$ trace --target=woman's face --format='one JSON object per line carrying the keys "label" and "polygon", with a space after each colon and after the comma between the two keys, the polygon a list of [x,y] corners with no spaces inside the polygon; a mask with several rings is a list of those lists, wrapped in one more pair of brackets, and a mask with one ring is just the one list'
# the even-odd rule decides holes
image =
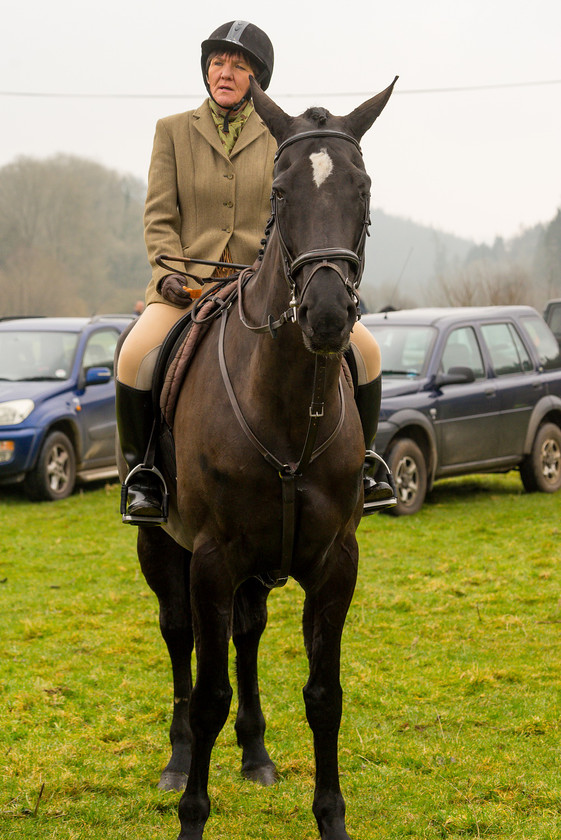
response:
{"label": "woman's face", "polygon": [[240,54],[223,53],[212,57],[208,69],[207,79],[211,95],[220,106],[227,109],[238,103],[245,95],[249,88],[249,76],[253,74],[253,69],[245,57]]}

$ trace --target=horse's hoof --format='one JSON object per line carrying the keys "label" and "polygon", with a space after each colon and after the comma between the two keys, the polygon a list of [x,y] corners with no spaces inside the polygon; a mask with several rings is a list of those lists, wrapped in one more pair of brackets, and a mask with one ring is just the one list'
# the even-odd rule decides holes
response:
{"label": "horse's hoof", "polygon": [[263,786],[270,786],[274,784],[278,781],[278,774],[274,763],[248,768],[242,768],[242,774],[245,779],[254,782]]}
{"label": "horse's hoof", "polygon": [[160,780],[157,786],[159,790],[168,791],[174,791],[181,792],[185,789],[188,777],[185,773],[170,771],[163,771],[161,775]]}

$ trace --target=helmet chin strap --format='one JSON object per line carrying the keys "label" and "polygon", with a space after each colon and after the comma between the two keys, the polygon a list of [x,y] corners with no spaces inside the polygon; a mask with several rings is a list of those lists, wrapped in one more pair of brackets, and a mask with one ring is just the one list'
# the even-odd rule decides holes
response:
{"label": "helmet chin strap", "polygon": [[229,108],[224,108],[212,95],[209,90],[209,96],[222,111],[225,111],[224,121],[222,130],[226,135],[229,130],[229,120],[232,112],[239,110],[245,102],[249,102],[251,98],[248,88],[248,91],[240,101]]}

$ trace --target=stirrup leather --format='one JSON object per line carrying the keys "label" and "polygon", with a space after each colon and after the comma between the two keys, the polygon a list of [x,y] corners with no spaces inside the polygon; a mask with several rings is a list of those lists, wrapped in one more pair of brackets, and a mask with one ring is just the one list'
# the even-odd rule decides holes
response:
{"label": "stirrup leather", "polygon": [[[169,494],[166,482],[163,475],[157,467],[141,464],[136,466],[129,472],[121,486],[121,495],[120,512],[122,516],[122,522],[135,525],[159,525],[167,522],[169,507]],[[162,487],[162,512],[160,516],[142,515],[131,514],[127,513],[129,486],[134,483],[131,479],[139,473],[153,473],[159,481]]]}

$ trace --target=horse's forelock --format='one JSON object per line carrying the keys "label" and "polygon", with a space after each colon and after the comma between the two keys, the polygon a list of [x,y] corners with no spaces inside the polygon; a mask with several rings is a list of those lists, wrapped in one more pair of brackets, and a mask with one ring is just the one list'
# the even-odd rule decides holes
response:
{"label": "horse's forelock", "polygon": [[303,113],[302,117],[318,126],[324,126],[327,122],[330,116],[332,116],[329,111],[321,107],[311,107]]}

